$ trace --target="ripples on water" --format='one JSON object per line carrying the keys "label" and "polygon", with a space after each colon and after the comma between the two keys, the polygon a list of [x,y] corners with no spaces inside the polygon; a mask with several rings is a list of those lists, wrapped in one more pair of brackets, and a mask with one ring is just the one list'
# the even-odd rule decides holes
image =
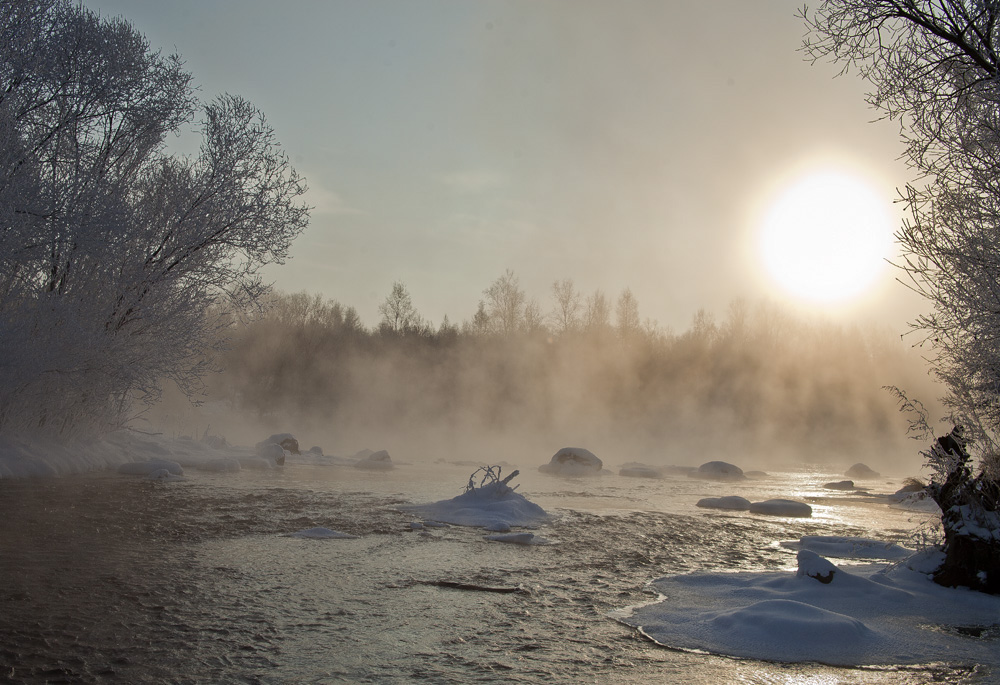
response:
{"label": "ripples on water", "polygon": [[[394,508],[401,503],[433,501],[458,494],[472,469],[448,465],[402,466],[390,473],[371,474],[344,467],[288,466],[282,471],[190,476],[186,482],[160,483],[115,475],[0,482],[0,682],[354,682],[835,683],[988,682],[991,675],[975,665],[934,665],[878,670],[764,663],[662,649],[607,617],[608,612],[652,599],[644,585],[662,575],[709,569],[755,570],[791,567],[795,558],[772,543],[805,535],[855,535],[899,541],[919,521],[862,496],[825,492],[812,485],[832,478],[812,473],[734,487],[680,479],[647,481],[617,477],[570,481],[525,473],[520,491],[557,517],[539,533],[559,544],[535,548],[486,542],[479,530],[456,527],[409,532],[410,517]],[[692,506],[699,497],[743,493],[751,499],[792,494],[811,502],[817,515],[811,520],[779,519],[704,511]],[[361,536],[352,540],[303,540],[280,535],[318,525]],[[442,581],[521,590],[513,593],[478,592],[444,587]]]}

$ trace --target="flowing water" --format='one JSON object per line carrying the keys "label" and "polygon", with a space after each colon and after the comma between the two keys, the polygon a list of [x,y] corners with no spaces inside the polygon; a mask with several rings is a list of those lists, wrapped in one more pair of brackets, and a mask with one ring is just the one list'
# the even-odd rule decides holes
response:
{"label": "flowing water", "polygon": [[[927,516],[887,508],[885,501],[861,494],[822,490],[820,484],[843,477],[819,471],[799,471],[732,486],[678,477],[656,480],[612,476],[566,480],[531,472],[518,476],[519,491],[555,516],[536,533],[556,543],[543,547],[486,542],[481,530],[457,527],[414,531],[400,504],[430,502],[459,495],[474,466],[436,463],[401,465],[391,472],[371,473],[348,467],[292,464],[275,471],[209,475],[190,470],[186,481],[164,483],[113,474],[0,482],[0,682],[429,683],[515,682],[626,683],[873,683],[988,682],[998,675],[974,664],[940,664],[874,669],[779,664],[663,649],[608,617],[609,612],[653,599],[644,586],[655,577],[697,570],[753,570],[794,568],[795,557],[774,543],[806,535],[854,535],[902,542]],[[756,500],[781,496],[808,501],[815,511],[812,519],[787,519],[696,509],[700,497],[730,494]],[[358,539],[314,540],[282,535],[318,525],[356,535]],[[900,483],[887,479],[877,483],[879,491],[892,492]]]}

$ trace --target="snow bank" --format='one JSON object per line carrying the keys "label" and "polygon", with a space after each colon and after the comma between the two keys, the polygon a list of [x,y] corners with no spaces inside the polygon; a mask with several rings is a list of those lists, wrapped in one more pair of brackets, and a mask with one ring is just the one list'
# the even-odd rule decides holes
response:
{"label": "snow bank", "polygon": [[783,662],[813,661],[836,665],[877,665],[939,662],[998,663],[995,642],[962,636],[956,627],[995,625],[1000,617],[1000,598],[966,590],[938,587],[927,575],[933,568],[926,555],[915,555],[910,562],[887,568],[865,567],[850,573],[809,552],[802,551],[797,573],[697,573],[654,580],[650,586],[667,599],[612,614],[621,622],[637,628],[657,643],[679,649],[702,650],[731,656]]}
{"label": "snow bank", "polygon": [[703,498],[696,503],[696,507],[744,511],[750,510],[751,502],[743,497],[737,496],[725,496],[717,498]]}
{"label": "snow bank", "polygon": [[808,550],[827,557],[858,559],[900,560],[912,556],[916,551],[901,546],[896,543],[857,537],[833,536],[803,536],[798,540],[782,541],[778,544],[784,548],[794,550]]}
{"label": "snow bank", "polygon": [[539,467],[539,471],[550,474],[573,477],[578,476],[597,475],[601,473],[603,468],[603,462],[590,451],[583,448],[571,447],[561,448],[551,459],[550,462]]}
{"label": "snow bank", "polygon": [[406,505],[399,508],[403,511],[412,512],[431,520],[465,526],[482,527],[495,532],[507,532],[513,527],[525,527],[537,525],[548,520],[550,516],[539,506],[531,502],[506,484],[519,472],[515,471],[503,481],[499,480],[499,469],[494,478],[475,486],[472,478],[465,493],[451,499],[423,505]]}

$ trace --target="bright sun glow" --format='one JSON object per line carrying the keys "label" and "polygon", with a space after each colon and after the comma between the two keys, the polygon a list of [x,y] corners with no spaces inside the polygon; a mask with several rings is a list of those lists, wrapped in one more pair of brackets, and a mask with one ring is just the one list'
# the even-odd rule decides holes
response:
{"label": "bright sun glow", "polygon": [[764,265],[771,278],[787,293],[797,298],[814,302],[831,303],[853,299],[868,292],[887,266],[885,259],[891,255],[894,225],[890,201],[859,176],[840,172],[821,172],[802,177],[784,189],[770,205],[762,221],[758,247]]}

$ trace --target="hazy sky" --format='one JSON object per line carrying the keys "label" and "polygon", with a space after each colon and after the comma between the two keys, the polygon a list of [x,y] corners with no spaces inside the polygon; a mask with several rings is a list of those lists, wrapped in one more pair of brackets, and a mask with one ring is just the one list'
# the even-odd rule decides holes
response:
{"label": "hazy sky", "polygon": [[[640,314],[682,331],[700,307],[722,315],[732,298],[781,300],[764,275],[753,246],[760,214],[771,196],[804,169],[832,162],[866,175],[891,200],[906,179],[895,123],[869,123],[876,116],[863,102],[864,83],[828,64],[810,65],[797,50],[805,30],[795,13],[802,0],[721,0],[717,2],[542,0],[315,0],[83,0],[102,15],[125,15],[155,48],[180,52],[206,99],[225,92],[243,95],[264,111],[297,169],[308,178],[313,221],[294,246],[290,262],[267,273],[281,290],[318,292],[356,307],[367,325],[378,323],[377,307],[397,279],[405,283],[419,312],[436,326],[446,313],[454,323],[471,318],[484,289],[509,267],[546,312],[553,280],[571,277],[584,294],[600,288],[612,299],[629,286],[639,301]],[[915,310],[915,301],[886,269],[873,295],[845,310],[851,318],[886,321],[901,330]]]}

